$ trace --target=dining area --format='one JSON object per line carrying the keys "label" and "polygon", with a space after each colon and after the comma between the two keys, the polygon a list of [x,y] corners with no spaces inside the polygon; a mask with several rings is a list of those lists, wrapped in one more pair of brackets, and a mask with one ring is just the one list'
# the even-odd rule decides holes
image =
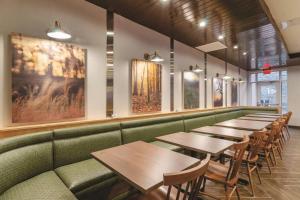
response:
{"label": "dining area", "polygon": [[[178,146],[182,149],[179,151],[171,151],[142,141],[138,141],[99,151],[93,152],[92,156],[97,160],[116,173],[121,180],[127,184],[131,191],[135,191],[127,198],[131,200],[180,199],[230,199],[259,198],[262,194],[261,189],[256,189],[263,186],[264,177],[261,177],[260,173],[266,174],[266,169],[271,177],[274,169],[284,158],[284,150],[290,141],[291,135],[288,124],[293,113],[289,112],[285,114],[261,113],[249,114],[239,118],[227,120],[219,123],[190,130],[189,132],[177,132],[161,136],[155,137],[156,140],[169,144]],[[239,193],[242,187],[242,194]],[[218,188],[214,192],[214,187]]]}

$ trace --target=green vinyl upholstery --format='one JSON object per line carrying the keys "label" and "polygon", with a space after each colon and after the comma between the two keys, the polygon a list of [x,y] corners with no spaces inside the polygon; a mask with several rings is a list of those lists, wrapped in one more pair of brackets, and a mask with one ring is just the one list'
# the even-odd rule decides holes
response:
{"label": "green vinyl upholstery", "polygon": [[32,135],[27,135],[5,139],[0,140],[0,190],[0,194],[17,184],[22,182],[33,177],[42,173],[53,169],[52,144],[52,132],[42,132]]}
{"label": "green vinyl upholstery", "polygon": [[94,159],[89,159],[79,162],[78,162],[57,168],[55,171],[58,175],[64,182],[69,189],[73,192],[76,193],[87,188],[103,181],[110,178],[116,178],[114,177],[114,173],[99,162]]}
{"label": "green vinyl upholstery", "polygon": [[119,123],[108,123],[110,124],[98,125],[93,125],[85,126],[70,128],[58,129],[54,130],[54,167],[57,168],[66,165],[85,160],[92,158],[90,153],[92,152],[108,148],[115,146],[121,145],[121,138],[120,127]]}
{"label": "green vinyl upholstery", "polygon": [[0,200],[76,200],[77,198],[73,195],[71,191],[67,189],[67,188],[57,175],[52,171],[48,171],[34,177],[26,180],[16,185],[5,192],[0,196]]}
{"label": "green vinyl upholstery", "polygon": [[187,114],[184,115],[185,131],[188,132],[193,129],[205,126],[207,126],[215,124],[216,122],[215,118],[214,113],[213,111],[209,111],[205,112],[202,112]]}
{"label": "green vinyl upholstery", "polygon": [[278,109],[277,108],[269,107],[247,107],[242,109],[243,115],[252,114],[259,113],[257,112],[270,113],[278,113]]}
{"label": "green vinyl upholstery", "polygon": [[236,109],[219,109],[221,110],[217,110],[213,113],[215,113],[216,123],[217,123],[228,120],[234,119],[242,116],[242,112]]}
{"label": "green vinyl upholstery", "polygon": [[82,191],[89,191],[96,187],[100,189],[99,185],[101,182],[106,181],[111,178],[115,179],[113,172],[91,157],[91,152],[97,151],[116,146],[121,145],[121,140],[120,123],[110,123],[108,124],[83,126],[74,128],[69,128],[54,130],[54,161],[55,171],[70,190],[78,196],[78,194],[83,195],[87,195]]}
{"label": "green vinyl upholstery", "polygon": [[164,135],[177,132],[183,132],[184,130],[184,126],[183,119],[181,115],[176,116],[161,117],[146,119],[129,121],[121,123],[122,133],[122,139],[124,144],[140,140],[147,142],[153,142],[155,139],[155,137]]}
{"label": "green vinyl upholstery", "polygon": [[182,150],[182,148],[178,146],[167,143],[160,141],[152,141],[154,142],[150,142],[150,143],[160,147],[168,149],[173,151],[177,151],[178,152]]}

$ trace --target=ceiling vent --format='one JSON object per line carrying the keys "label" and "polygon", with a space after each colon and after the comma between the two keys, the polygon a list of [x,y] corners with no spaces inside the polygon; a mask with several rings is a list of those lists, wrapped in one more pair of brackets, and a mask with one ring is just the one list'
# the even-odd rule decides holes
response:
{"label": "ceiling vent", "polygon": [[228,47],[220,42],[214,42],[212,43],[206,44],[201,46],[195,47],[198,49],[202,51],[208,53],[206,52],[210,52],[220,50],[225,49]]}

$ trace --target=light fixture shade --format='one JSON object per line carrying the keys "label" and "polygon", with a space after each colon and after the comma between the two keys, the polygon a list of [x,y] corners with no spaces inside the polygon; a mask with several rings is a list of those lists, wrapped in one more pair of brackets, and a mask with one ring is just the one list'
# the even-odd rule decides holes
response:
{"label": "light fixture shade", "polygon": [[244,83],[245,81],[243,79],[239,78],[239,83]]}
{"label": "light fixture shade", "polygon": [[227,75],[226,75],[222,78],[225,80],[231,79],[231,77]]}
{"label": "light fixture shade", "polygon": [[203,68],[202,70],[197,64],[193,70],[194,72],[198,73],[203,72]]}
{"label": "light fixture shade", "polygon": [[162,62],[165,60],[159,56],[155,50],[154,54],[151,59],[152,62]]}
{"label": "light fixture shade", "polygon": [[65,32],[61,27],[59,22],[57,21],[55,21],[55,23],[54,27],[50,28],[47,32],[47,36],[51,38],[62,40],[70,39],[72,37],[71,34]]}

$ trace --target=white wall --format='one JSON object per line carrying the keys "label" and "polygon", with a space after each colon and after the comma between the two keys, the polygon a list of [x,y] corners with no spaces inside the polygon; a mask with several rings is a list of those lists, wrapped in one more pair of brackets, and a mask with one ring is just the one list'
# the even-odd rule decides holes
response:
{"label": "white wall", "polygon": [[292,116],[290,124],[296,126],[300,126],[300,105],[299,101],[300,93],[299,85],[298,85],[300,74],[300,66],[296,66],[292,67],[288,67],[288,110],[293,112],[293,116]]}
{"label": "white wall", "polygon": [[106,11],[83,0],[0,0],[0,90],[0,127],[7,126],[11,120],[11,110],[10,106],[11,92],[10,67],[9,46],[9,34],[13,32],[20,33],[30,36],[42,38],[46,38],[46,32],[49,27],[52,26],[55,20],[59,20],[64,28],[73,35],[72,39],[68,41],[87,49],[88,54],[87,59],[87,100],[86,105],[87,119],[97,119],[105,117],[105,93],[106,84],[105,80],[106,66],[105,54],[106,50]]}
{"label": "white wall", "polygon": [[170,112],[169,100],[170,102],[170,78],[169,69],[170,47],[170,39],[167,37],[159,33],[131,21],[119,15],[115,15],[114,18],[114,82],[114,114],[118,117],[127,116],[131,114],[130,109],[129,92],[129,67],[132,59],[143,59],[144,53],[154,53],[154,51],[158,51],[159,55],[164,58],[164,62],[162,62],[162,112]]}
{"label": "white wall", "polygon": [[[82,0],[0,0],[0,102],[0,129],[10,124],[11,118],[11,109],[10,107],[11,91],[10,68],[11,62],[9,50],[9,34],[12,32],[21,33],[25,35],[42,38],[46,38],[46,30],[53,25],[55,20],[59,20],[64,28],[73,35],[72,39],[68,41],[87,49],[87,70],[86,85],[87,83],[86,116],[87,119],[98,119],[105,118],[106,112],[106,10]],[[169,71],[170,45],[170,39],[166,36],[135,23],[118,15],[115,15],[114,40],[114,114],[118,117],[130,115],[129,88],[129,67],[132,58],[143,58],[143,54],[147,52],[152,54],[156,49],[164,59],[162,75],[162,112],[166,112],[170,111],[170,77]],[[179,42],[175,41],[175,103],[175,110],[182,110],[182,88],[181,71],[188,68],[189,65],[203,65],[203,53]],[[212,100],[211,95],[211,79],[215,74],[224,72],[224,61],[208,55],[208,76],[209,80],[207,85],[208,91],[208,107],[211,107]],[[202,73],[200,80],[200,107],[204,108],[204,78]],[[238,68],[229,64],[228,67],[228,73],[233,76],[237,77]],[[245,91],[242,96],[242,105],[245,105],[247,95]],[[242,70],[242,75],[246,80],[246,72]],[[228,102],[230,106],[230,100]]]}

